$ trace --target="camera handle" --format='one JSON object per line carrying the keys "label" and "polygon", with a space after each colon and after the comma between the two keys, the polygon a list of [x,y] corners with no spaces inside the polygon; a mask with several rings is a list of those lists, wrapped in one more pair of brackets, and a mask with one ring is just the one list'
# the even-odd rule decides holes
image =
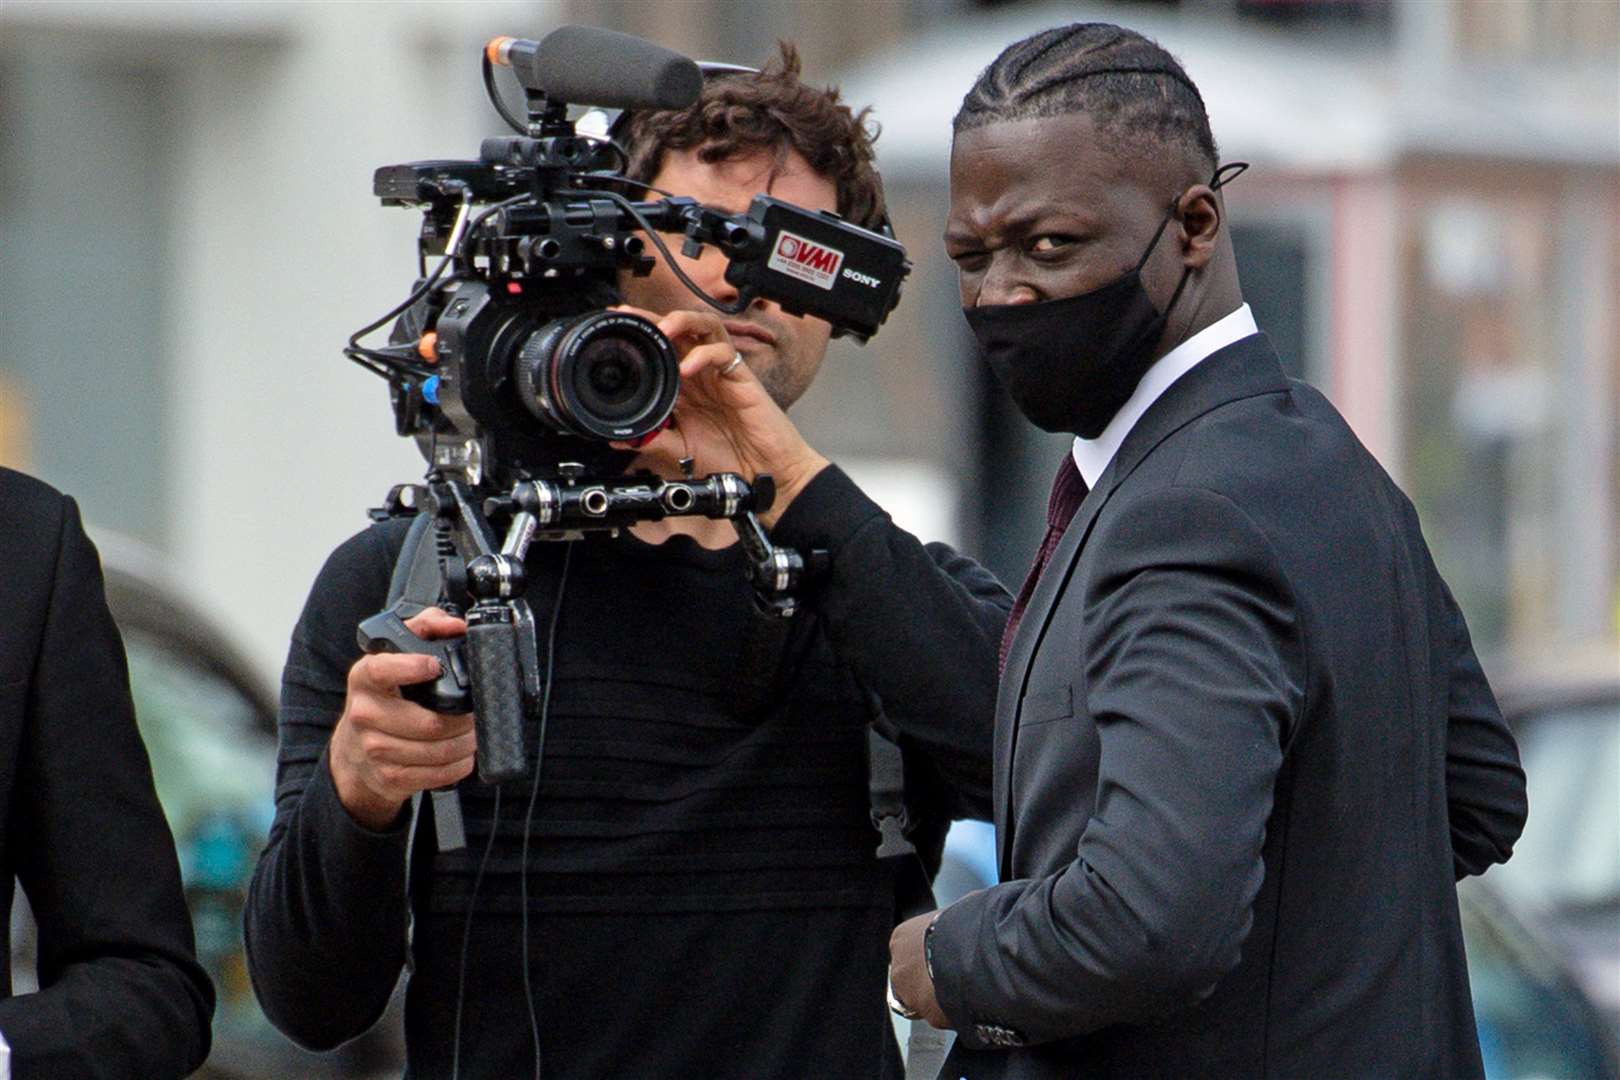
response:
{"label": "camera handle", "polygon": [[[475,712],[478,776],[490,785],[520,778],[528,772],[522,718],[539,701],[542,688],[533,616],[526,599],[525,557],[532,541],[572,539],[588,531],[610,530],[676,515],[730,519],[743,545],[757,601],[769,613],[790,618],[797,610],[796,590],[826,562],[826,552],[812,551],[809,560],[791,548],[773,545],[756,515],[774,502],[774,481],[763,474],[751,485],[736,473],[717,473],[701,480],[665,481],[649,475],[587,479],[582,465],[561,465],[558,480],[531,480],[479,503],[466,481],[435,472],[425,484],[396,486],[373,516],[379,519],[423,512],[450,535],[460,567],[450,566],[448,553],[440,557],[442,592],[460,578],[470,599],[465,637],[427,641],[412,633],[392,609],[369,618],[357,630],[362,650],[424,653],[441,659],[441,675],[437,681],[404,688],[406,698],[440,712]],[[499,548],[490,518],[510,518]]]}
{"label": "camera handle", "polygon": [[[524,559],[534,532],[532,516],[516,514],[499,549],[492,528],[464,481],[437,476],[424,485],[404,485],[394,488],[380,518],[422,510],[449,533],[465,572],[465,588],[472,602],[466,613],[467,631],[464,637],[427,641],[412,633],[392,609],[363,621],[356,632],[362,650],[419,653],[436,656],[442,666],[438,680],[403,688],[404,697],[435,711],[475,713],[478,777],[491,785],[523,777],[528,766],[523,743],[524,706],[539,699],[540,682],[532,615],[525,599]],[[443,567],[446,582],[458,576]]]}

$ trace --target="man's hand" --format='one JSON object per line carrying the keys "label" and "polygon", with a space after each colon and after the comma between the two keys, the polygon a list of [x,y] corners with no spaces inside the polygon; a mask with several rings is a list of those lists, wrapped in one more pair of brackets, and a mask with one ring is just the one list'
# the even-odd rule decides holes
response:
{"label": "man's hand", "polygon": [[[434,679],[439,675],[439,662],[433,657],[418,654],[380,653],[362,657],[349,670],[344,710],[334,730],[329,747],[330,769],[340,801],[358,823],[379,832],[393,823],[404,803],[416,792],[451,785],[473,772],[476,746],[472,714],[442,715],[405,700],[399,691],[402,686]],[[436,609],[428,609],[406,621],[406,626],[425,640],[465,634],[465,622]]]}
{"label": "man's hand", "polygon": [[680,357],[681,391],[674,409],[674,425],[638,449],[671,476],[679,459],[690,456],[697,475],[735,471],[751,482],[760,474],[771,474],[776,484],[776,498],[770,510],[759,517],[768,529],[810,480],[829,464],[827,460],[812,449],[745,363],[732,365],[738,354],[718,314],[682,310],[662,316],[628,307],[617,308],[650,319],[673,342]]}
{"label": "man's hand", "polygon": [[890,981],[893,993],[900,1003],[936,1029],[949,1029],[953,1025],[937,1003],[932,979],[927,968],[925,952],[925,932],[936,916],[938,911],[925,913],[902,922],[891,932],[890,947],[891,956]]}

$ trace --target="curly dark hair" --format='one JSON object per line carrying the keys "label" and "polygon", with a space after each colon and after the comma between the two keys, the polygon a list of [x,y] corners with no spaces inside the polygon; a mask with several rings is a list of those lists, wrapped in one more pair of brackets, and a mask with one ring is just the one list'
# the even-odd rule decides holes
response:
{"label": "curly dark hair", "polygon": [[780,163],[790,150],[797,151],[815,172],[833,182],[837,192],[837,212],[847,220],[874,230],[883,219],[885,205],[881,180],[873,164],[878,127],[867,108],[855,113],[842,101],[837,87],[814,88],[800,81],[801,61],[793,44],[779,40],[777,54],[759,72],[718,75],[706,79],[698,101],[685,109],[648,111],[631,116],[623,141],[629,153],[628,177],[647,184],[661,169],[666,152],[697,148],[699,161],[715,164],[761,148],[772,151]]}

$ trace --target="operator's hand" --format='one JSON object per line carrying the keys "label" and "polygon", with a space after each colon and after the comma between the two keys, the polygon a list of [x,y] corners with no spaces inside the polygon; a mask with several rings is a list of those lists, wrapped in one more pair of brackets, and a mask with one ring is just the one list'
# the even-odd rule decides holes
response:
{"label": "operator's hand", "polygon": [[925,936],[927,928],[938,915],[939,911],[931,911],[904,921],[892,930],[890,944],[890,984],[893,997],[903,1006],[935,1028],[944,1030],[953,1026],[939,1005],[935,993],[933,981],[927,966],[925,951]]}
{"label": "operator's hand", "polygon": [[[359,824],[380,832],[396,820],[404,803],[416,792],[451,785],[473,772],[476,747],[472,714],[442,715],[403,699],[399,687],[436,678],[439,674],[439,660],[421,654],[380,653],[363,656],[349,669],[345,707],[329,743],[330,769],[340,801]],[[433,607],[414,616],[404,624],[424,640],[465,634],[465,622]]]}
{"label": "operator's hand", "polygon": [[713,312],[679,311],[662,316],[630,307],[617,308],[652,320],[676,348],[680,361],[681,391],[674,408],[674,424],[638,450],[671,474],[680,458],[690,455],[697,475],[735,471],[751,482],[761,473],[773,476],[777,494],[770,510],[759,517],[769,529],[797,495],[829,462],[810,446],[745,363],[731,365],[738,354],[719,316]]}

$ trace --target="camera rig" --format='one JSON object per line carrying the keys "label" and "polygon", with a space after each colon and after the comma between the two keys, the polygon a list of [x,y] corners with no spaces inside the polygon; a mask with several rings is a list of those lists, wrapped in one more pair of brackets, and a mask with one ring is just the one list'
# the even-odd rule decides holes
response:
{"label": "camera rig", "polygon": [[[524,776],[523,714],[543,699],[535,625],[525,595],[525,556],[534,540],[559,540],[673,516],[699,515],[732,521],[743,544],[756,597],[768,612],[789,617],[808,564],[804,554],[773,545],[757,518],[775,497],[771,477],[725,473],[674,480],[623,472],[631,454],[615,446],[651,439],[669,421],[680,386],[676,352],[654,325],[637,315],[612,310],[620,274],[644,276],[655,266],[649,244],[696,297],[725,314],[740,314],[758,299],[774,301],[790,314],[821,317],[839,334],[865,341],[893,310],[910,263],[893,237],[761,194],[739,215],[677,196],[633,201],[620,188],[653,189],[623,176],[629,154],[610,138],[580,132],[569,115],[570,101],[623,109],[682,108],[697,100],[704,74],[693,61],[639,39],[589,27],[563,27],[539,42],[497,37],[483,52],[484,81],[492,103],[518,134],[483,140],[478,160],[421,161],[378,168],[373,189],[384,205],[420,208],[419,281],[405,301],[350,337],[345,355],[388,379],[398,434],[415,439],[430,467],[422,483],[397,485],[373,518],[419,515],[431,524],[432,544],[406,545],[395,578],[414,580],[416,594],[363,622],[357,635],[364,650],[428,653],[442,660],[439,680],[405,688],[406,696],[436,711],[476,713],[478,776],[493,784]],[[723,304],[697,287],[670,252],[661,233],[678,234],[688,258],[710,245],[723,252],[736,301]],[[421,640],[401,617],[431,601],[466,615],[466,639]],[[510,67],[524,90],[527,120],[512,115],[494,85],[495,67]],[[368,348],[360,340],[394,321],[391,344]],[[437,596],[416,568],[431,560]]]}

